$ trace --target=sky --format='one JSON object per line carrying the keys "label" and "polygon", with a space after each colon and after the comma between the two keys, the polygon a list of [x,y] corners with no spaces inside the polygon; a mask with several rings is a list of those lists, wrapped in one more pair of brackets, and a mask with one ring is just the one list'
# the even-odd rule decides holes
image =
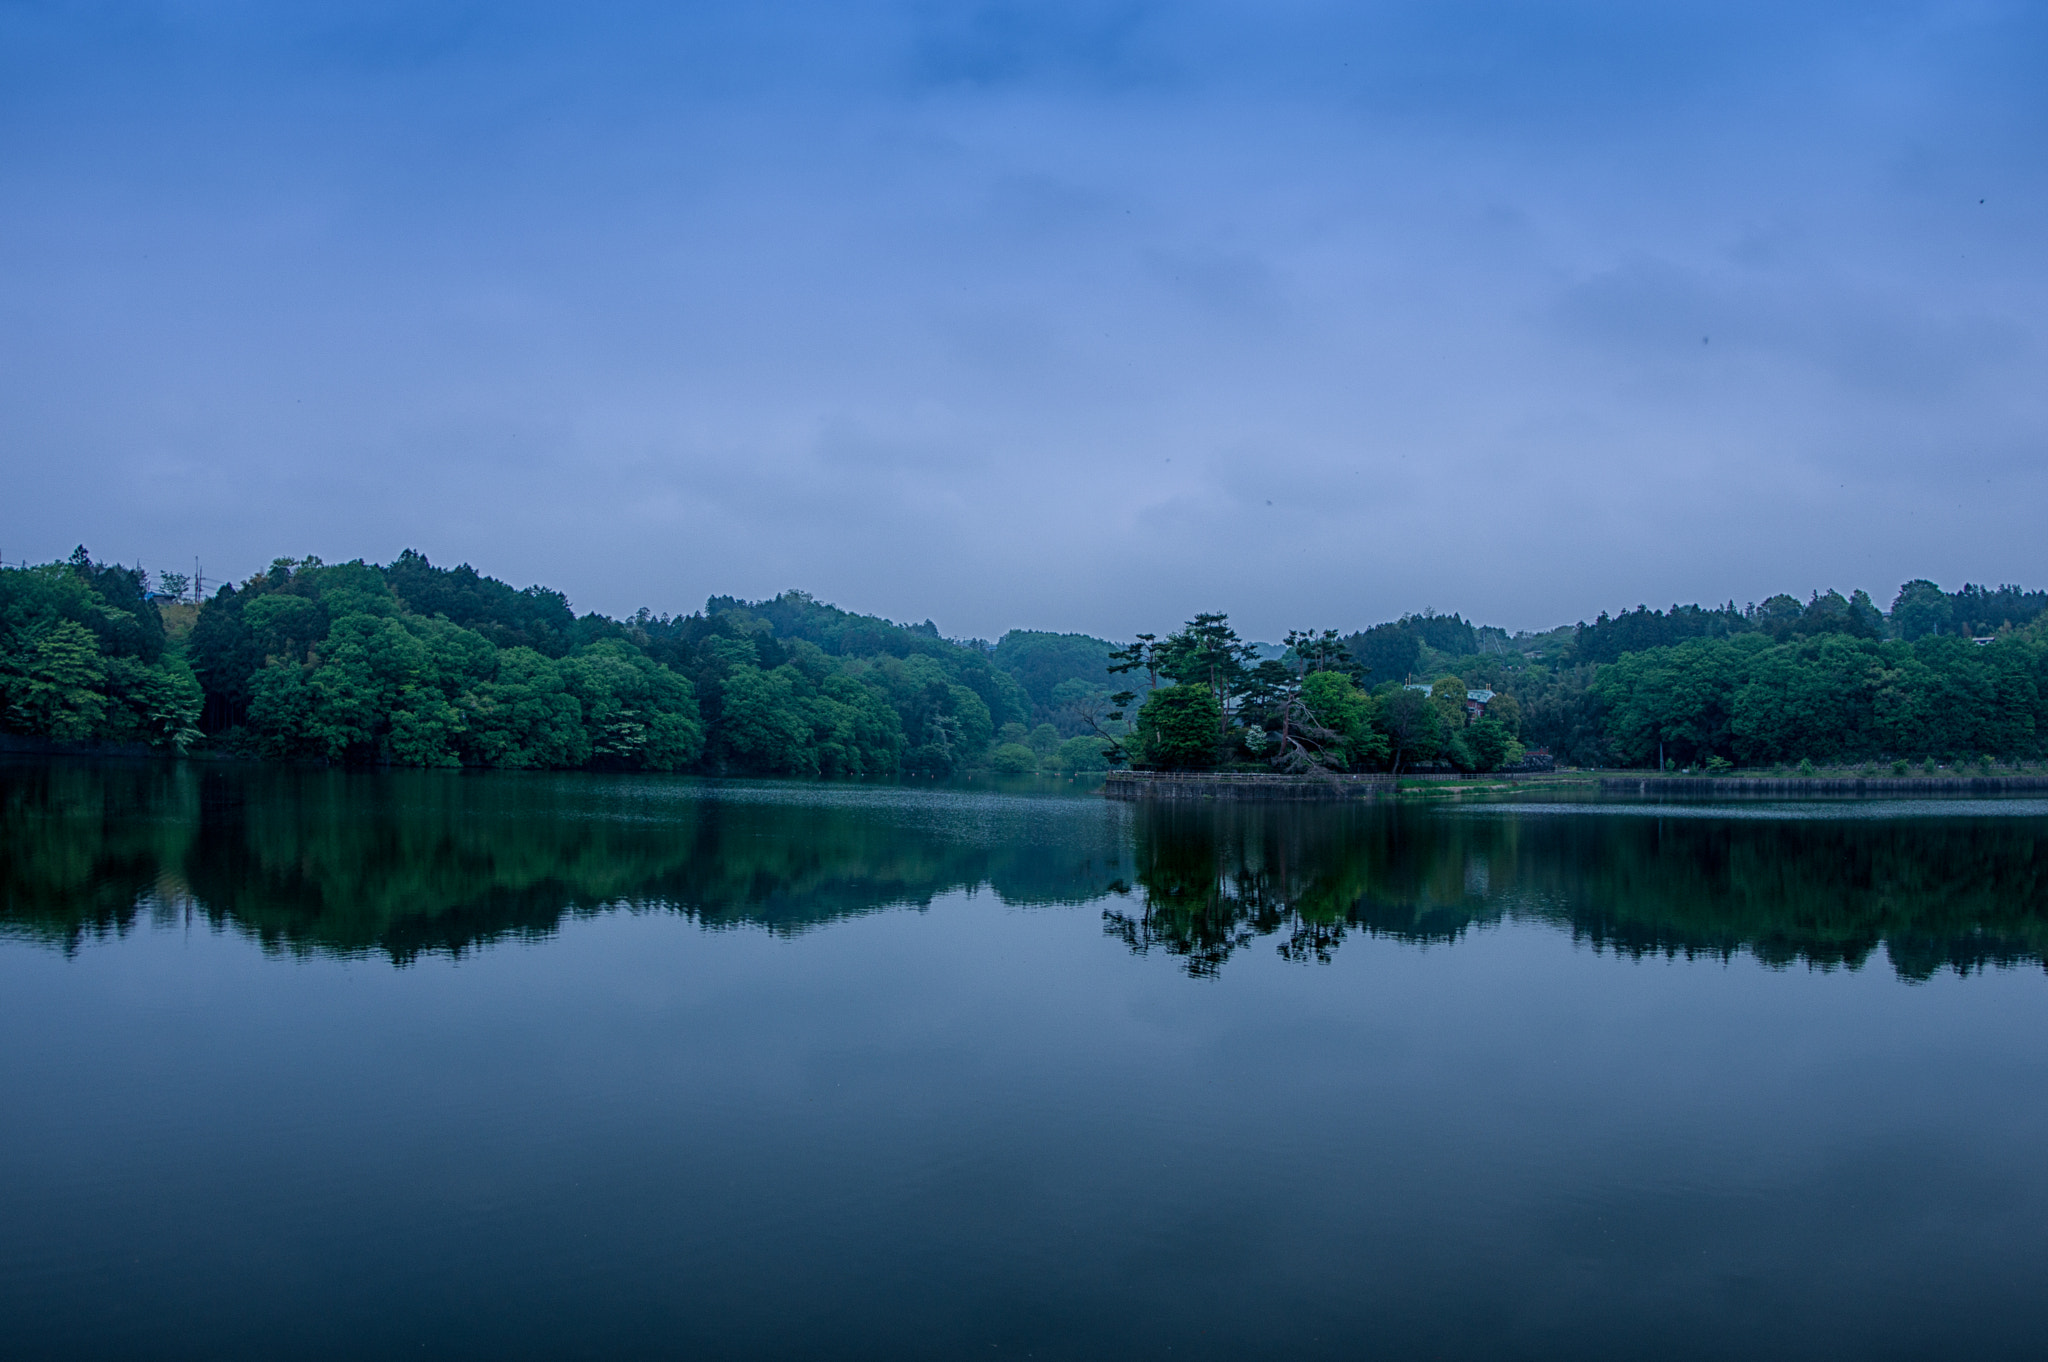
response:
{"label": "sky", "polygon": [[585,3],[0,3],[0,557],[47,561],[84,542],[99,558],[238,579],[282,556],[385,561],[403,550],[566,591],[579,609],[671,613],[787,589],[968,638],[1033,627],[1123,637],[1222,609],[1250,636],[1367,624],[1427,608],[1532,631],[1626,607],[1865,587],[1884,606],[1907,578],[2048,586],[2048,5],[1990,3],[1423,3]]}

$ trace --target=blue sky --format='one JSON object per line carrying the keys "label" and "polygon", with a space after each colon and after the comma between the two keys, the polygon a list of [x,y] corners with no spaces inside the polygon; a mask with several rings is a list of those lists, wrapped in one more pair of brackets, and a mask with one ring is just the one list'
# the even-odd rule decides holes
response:
{"label": "blue sky", "polygon": [[849,607],[991,637],[1010,627],[1078,628],[1117,637],[1225,608],[1252,633],[1364,624],[1427,607],[1529,629],[1629,606],[1865,586],[1884,603],[1906,577],[2048,584],[2048,381],[2041,329],[2048,292],[2048,7],[2000,4],[1187,4],[453,5],[0,4],[0,555],[47,559],[83,540],[105,558],[244,576],[280,553],[386,559],[409,545],[614,612],[801,587]]}

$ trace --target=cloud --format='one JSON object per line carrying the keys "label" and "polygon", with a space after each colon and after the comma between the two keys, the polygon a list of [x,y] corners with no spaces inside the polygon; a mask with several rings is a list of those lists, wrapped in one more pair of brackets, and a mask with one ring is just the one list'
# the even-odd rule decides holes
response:
{"label": "cloud", "polygon": [[592,11],[473,5],[5,10],[0,21],[0,392],[0,552],[57,555],[82,538],[111,556],[252,571],[279,553],[385,557],[410,544],[616,611],[803,586],[824,598],[985,636],[1017,624],[1127,634],[1209,607],[1237,611],[1254,632],[1379,620],[1423,604],[1531,628],[1641,599],[1750,598],[1821,582],[2048,579],[2033,522],[2048,429],[2036,332],[2043,305],[2040,19],[2024,9],[1935,7],[1370,4],[631,6]]}
{"label": "cloud", "polygon": [[1914,402],[1957,395],[1978,383],[2012,377],[2029,356],[2033,339],[2019,319],[1988,312],[1945,314],[1926,301],[1888,288],[1859,287],[1817,271],[1706,270],[1638,256],[1563,289],[1554,312],[1562,332],[1608,351],[1621,363],[1704,366],[1732,355],[1777,367],[1797,366],[1836,386],[1852,399]]}

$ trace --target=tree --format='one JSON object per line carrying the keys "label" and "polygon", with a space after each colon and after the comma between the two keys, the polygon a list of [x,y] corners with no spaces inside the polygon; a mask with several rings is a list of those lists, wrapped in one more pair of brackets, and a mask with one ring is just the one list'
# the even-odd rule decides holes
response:
{"label": "tree", "polygon": [[1027,774],[1037,771],[1039,762],[1038,755],[1028,746],[1021,743],[1001,743],[993,749],[990,758],[990,768],[1000,773],[1013,774]]}
{"label": "tree", "polygon": [[1413,630],[1422,643],[1436,651],[1451,656],[1463,656],[1477,652],[1477,635],[1471,624],[1457,614],[1439,615],[1431,608],[1419,614],[1405,617],[1403,623]]}
{"label": "tree", "polygon": [[1157,688],[1147,697],[1137,716],[1137,734],[1145,762],[1160,769],[1204,769],[1215,765],[1222,709],[1211,689],[1201,684],[1177,684]]}
{"label": "tree", "polygon": [[140,570],[95,563],[81,548],[68,562],[23,569],[0,569],[0,728],[70,742],[138,742],[183,749],[193,737],[199,695],[190,671],[179,657],[167,654],[156,603],[147,596],[148,575]]}
{"label": "tree", "polygon": [[1470,725],[1465,736],[1478,771],[1493,771],[1520,758],[1520,746],[1510,735],[1504,725],[1492,717],[1485,717]]}
{"label": "tree", "polygon": [[9,727],[66,742],[81,742],[96,736],[104,720],[108,703],[100,688],[105,682],[105,670],[93,632],[73,620],[52,620],[26,634],[6,673],[0,675],[0,702],[4,702]]}
{"label": "tree", "polygon": [[1090,734],[1100,739],[1110,760],[1116,762],[1128,760],[1130,755],[1115,728],[1123,723],[1131,706],[1157,689],[1162,648],[1153,634],[1141,633],[1127,647],[1111,650],[1105,670],[1112,675],[1130,675],[1141,670],[1147,675],[1143,693],[1133,688],[1126,688],[1103,697],[1109,707],[1105,711],[1096,697],[1075,695],[1069,698],[1069,712],[1087,728]]}
{"label": "tree", "polygon": [[1462,678],[1454,676],[1440,677],[1430,686],[1429,699],[1441,717],[1446,735],[1454,735],[1465,727],[1468,717],[1468,687]]}
{"label": "tree", "polygon": [[1891,614],[1892,629],[1900,639],[1911,641],[1948,631],[1951,618],[1951,603],[1949,597],[1933,582],[1923,579],[1916,579],[1902,585],[1893,603]]}
{"label": "tree", "polygon": [[1768,650],[1768,639],[1751,633],[1731,639],[1695,639],[1677,646],[1628,654],[1601,669],[1592,688],[1606,709],[1606,728],[1614,753],[1627,765],[1650,765],[1664,752],[1695,765],[1713,755],[1734,756],[1733,718],[1737,695],[1755,655]]}
{"label": "tree", "polygon": [[1354,633],[1345,640],[1348,650],[1374,682],[1405,682],[1419,661],[1422,644],[1420,636],[1404,620],[1377,625],[1360,633]]}
{"label": "tree", "polygon": [[584,728],[581,702],[570,693],[560,664],[535,650],[523,646],[504,649],[498,654],[496,675],[475,687],[467,698],[467,741],[470,758],[482,765],[512,768],[553,768],[581,766],[591,758],[591,742]]}
{"label": "tree", "polygon": [[1351,770],[1377,765],[1387,760],[1391,747],[1387,737],[1373,728],[1374,702],[1341,670],[1324,670],[1311,673],[1303,681],[1300,695],[1305,709],[1335,740],[1337,764]]}
{"label": "tree", "polygon": [[196,725],[204,699],[197,682],[182,658],[168,655],[152,666],[134,657],[103,657],[108,702],[104,724],[105,736],[115,741],[139,741],[184,752],[202,735]]}
{"label": "tree", "polygon": [[1425,693],[1395,686],[1381,703],[1380,725],[1388,740],[1389,758],[1393,773],[1397,776],[1404,762],[1410,765],[1429,760],[1440,753],[1446,735],[1443,720],[1438,708]]}
{"label": "tree", "polygon": [[329,627],[328,614],[320,602],[295,594],[273,593],[257,597],[248,603],[243,612],[243,622],[260,648],[268,655],[288,657],[303,662],[308,649],[325,638]]}
{"label": "tree", "polygon": [[725,678],[717,736],[719,757],[745,770],[774,774],[815,774],[816,762],[810,751],[810,731],[797,707],[792,675],[781,667],[766,673],[756,666],[744,664],[732,668]]}
{"label": "tree", "polygon": [[1107,770],[1109,763],[1104,740],[1088,735],[1079,735],[1063,741],[1052,757],[1053,764],[1057,770],[1080,772]]}
{"label": "tree", "polygon": [[1157,669],[1179,683],[1206,685],[1216,703],[1215,745],[1219,750],[1228,742],[1228,726],[1239,697],[1252,687],[1252,676],[1247,664],[1257,661],[1257,648],[1241,640],[1223,613],[1201,613],[1162,643],[1157,650]]}
{"label": "tree", "polygon": [[564,669],[571,692],[581,701],[594,759],[635,769],[673,771],[691,764],[704,749],[704,734],[690,681],[644,655],[622,640],[602,640],[579,649]]}
{"label": "tree", "polygon": [[1757,627],[1776,641],[1784,641],[1795,633],[1804,619],[1806,610],[1796,597],[1781,593],[1767,599],[1755,608],[1754,620]]}
{"label": "tree", "polygon": [[1055,693],[1062,684],[1076,680],[1098,686],[1114,650],[1109,642],[1084,635],[1011,630],[998,641],[992,657],[996,667],[1015,678],[1029,698],[1035,716],[1050,716],[1062,706]]}
{"label": "tree", "polygon": [[1879,611],[1866,591],[1857,588],[1851,595],[1848,608],[1849,623],[1846,631],[1863,638],[1881,639],[1886,636],[1886,624],[1883,614]]}
{"label": "tree", "polygon": [[1369,701],[1353,684],[1355,665],[1335,630],[1288,632],[1284,657],[1261,661],[1251,674],[1244,693],[1263,713],[1263,730],[1254,730],[1274,766],[1297,773],[1345,768],[1352,762],[1362,729],[1368,728]]}

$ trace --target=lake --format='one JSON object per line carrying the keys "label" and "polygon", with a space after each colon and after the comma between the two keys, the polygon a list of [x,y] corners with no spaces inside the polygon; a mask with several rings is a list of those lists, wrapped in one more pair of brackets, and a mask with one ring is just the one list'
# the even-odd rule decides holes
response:
{"label": "lake", "polygon": [[384,773],[19,760],[0,762],[0,1350],[12,1357],[1354,1358],[2037,1357],[2048,1320],[2048,801],[2027,800],[1713,804],[1573,801],[1339,806],[1126,806],[1075,784],[847,785],[501,773]]}

